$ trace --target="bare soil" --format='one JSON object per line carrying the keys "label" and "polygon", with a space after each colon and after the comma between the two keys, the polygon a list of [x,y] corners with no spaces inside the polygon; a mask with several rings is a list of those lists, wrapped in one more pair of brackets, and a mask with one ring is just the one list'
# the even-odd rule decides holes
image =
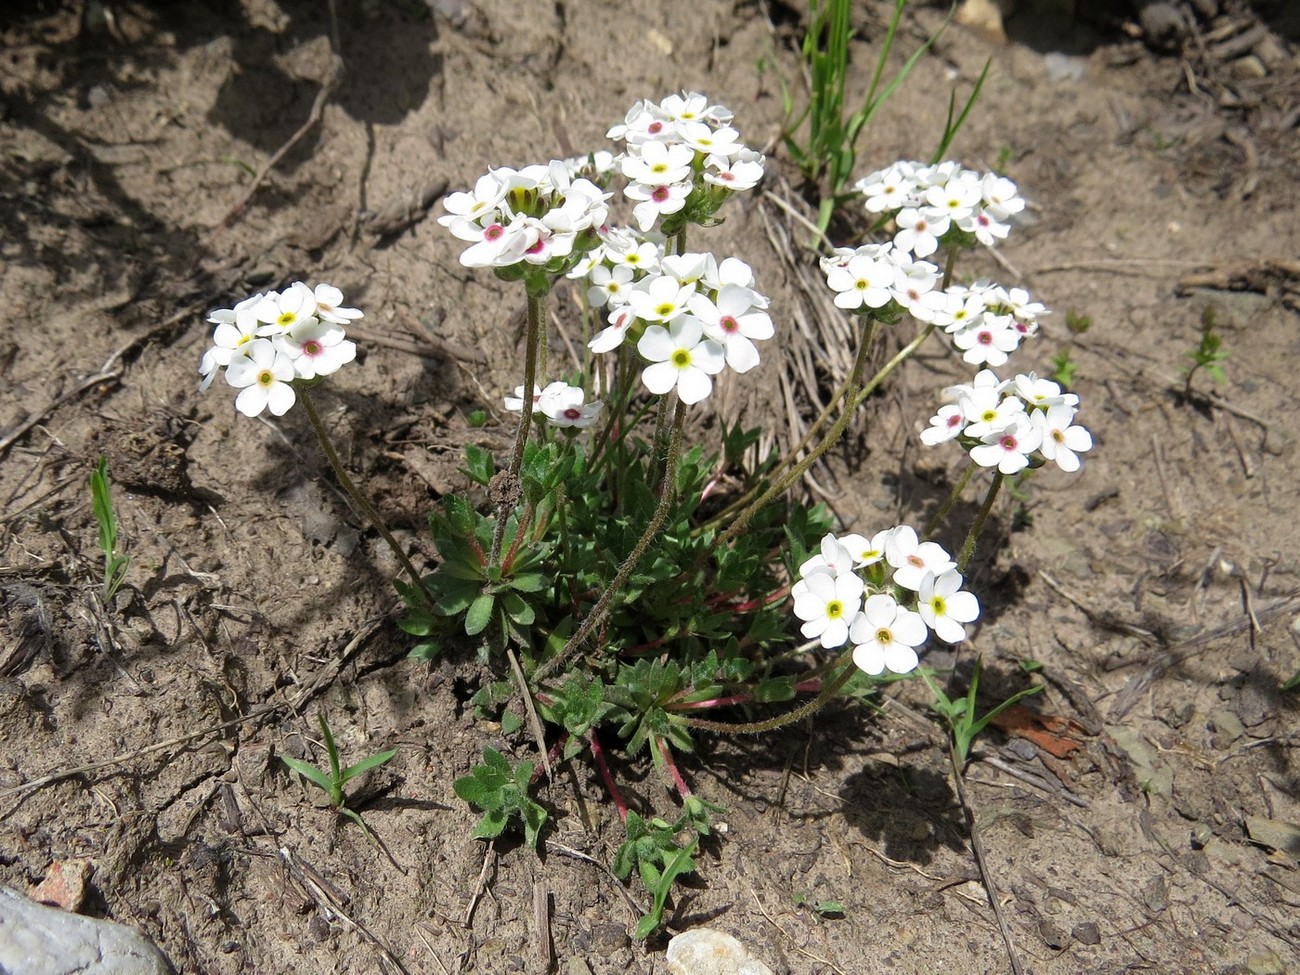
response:
{"label": "bare soil", "polygon": [[[486,676],[470,655],[417,664],[395,622],[394,561],[325,472],[304,417],[247,421],[220,388],[197,394],[206,310],[299,278],[332,281],[365,310],[362,365],[342,372],[319,396],[349,463],[403,539],[432,561],[423,518],[439,496],[459,489],[458,454],[468,439],[499,446],[509,434],[493,411],[516,377],[516,293],[457,264],[458,244],[424,215],[445,189],[467,186],[489,165],[521,165],[604,145],[604,131],[635,99],[695,88],[732,107],[747,142],[774,145],[781,126],[781,78],[799,89],[799,11],[778,3],[439,2],[340,2],[341,73],[331,87],[330,22],[323,2],[9,3],[0,24],[0,410],[0,881],[23,891],[69,860],[94,867],[83,910],[140,928],[185,972],[664,972],[663,939],[630,941],[639,896],[605,871],[623,832],[589,763],[565,764],[542,796],[552,815],[541,858],[519,845],[469,840],[475,816],[451,791],[488,744],[528,758],[531,742],[475,720],[466,701]],[[950,29],[866,133],[859,172],[931,153],[953,85],[965,92],[991,57],[985,93],[949,155],[972,167],[1005,170],[1032,202],[1028,218],[996,256],[976,255],[966,271],[1027,287],[1056,312],[1014,365],[1043,372],[1060,348],[1072,349],[1085,421],[1098,441],[1078,477],[1043,472],[1000,506],[971,583],[987,610],[969,646],[926,658],[965,677],[980,652],[989,705],[1025,683],[1021,660],[1039,661],[1041,727],[982,735],[964,783],[1019,964],[1031,972],[1300,972],[1297,698],[1279,687],[1300,668],[1300,467],[1295,438],[1300,279],[1298,18],[1287,4],[1199,19],[1180,54],[1152,54],[1125,25],[1025,11],[1008,21],[1009,44]],[[977,870],[941,733],[918,682],[893,687],[883,710],[832,706],[815,723],[769,739],[706,739],[684,768],[695,790],[728,811],[670,917],[673,931],[705,923],[736,933],[779,973],[1005,972],[1013,965]],[[872,427],[815,474],[823,496],[853,531],[923,519],[952,484],[959,458],[917,443],[941,386],[968,376],[951,354],[932,346],[872,407]],[[767,394],[816,338],[821,307],[801,289],[805,234],[773,200],[755,194],[707,243],[753,263],[789,352],[769,354],[758,386],[725,388],[712,407],[785,436],[793,417]],[[360,787],[357,803],[378,844],[304,792],[274,756],[307,756],[323,707],[348,758],[396,746],[399,756]],[[107,454],[132,570],[113,607],[96,601],[101,562],[85,478],[98,455]],[[1231,354],[1221,386],[1201,375],[1188,397],[1180,373],[1209,308]],[[857,11],[854,94],[863,92],[890,5],[871,1]],[[635,804],[671,801],[651,769],[620,765]],[[906,16],[900,51],[938,27],[943,12],[920,6]],[[775,147],[768,191],[802,208]],[[254,177],[314,114],[321,113],[245,202]],[[800,902],[841,901],[844,914],[824,918]],[[1066,331],[1067,311],[1092,320],[1082,336]],[[475,408],[495,414],[486,429],[468,425]]]}

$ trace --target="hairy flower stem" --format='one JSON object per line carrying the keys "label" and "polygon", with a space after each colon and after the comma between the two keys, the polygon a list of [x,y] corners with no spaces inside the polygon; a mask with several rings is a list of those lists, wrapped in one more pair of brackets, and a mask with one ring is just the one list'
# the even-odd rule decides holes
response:
{"label": "hairy flower stem", "polygon": [[589,740],[593,758],[603,781],[618,812],[621,821],[626,821],[629,809],[618,788],[605,758],[603,749],[594,730],[590,734]]}
{"label": "hairy flower stem", "polygon": [[1004,480],[1006,476],[999,471],[994,473],[994,477],[981,507],[970,527],[958,558],[958,571],[964,574],[975,550],[976,544]]}
{"label": "hairy flower stem", "polygon": [[799,721],[813,714],[835,697],[854,674],[856,667],[852,661],[852,650],[842,653],[834,665],[843,667],[834,677],[824,682],[821,692],[807,703],[787,713],[762,722],[742,723],[720,722],[683,716],[680,720],[690,728],[723,733],[753,734],[767,732]]}
{"label": "hairy flower stem", "polygon": [[536,383],[545,319],[545,296],[529,293],[527,297],[527,326],[524,379],[521,396],[522,400],[521,413],[510,463],[507,473],[507,486],[513,485],[515,490],[507,491],[498,504],[492,544],[488,562],[489,566],[499,566],[500,553],[509,510],[517,500],[519,476],[533,413],[533,390]]}
{"label": "hairy flower stem", "polygon": [[[737,512],[752,508],[746,515],[746,522],[755,511],[789,488],[815,460],[835,443],[837,436],[832,431],[818,446],[816,455],[807,461],[806,466],[795,474],[782,477],[780,481],[755,501],[758,491],[754,489],[713,517],[705,526],[720,523]],[[912,355],[934,330],[935,326],[931,324],[876,372],[871,379],[854,393],[841,418],[843,428],[847,428],[846,416],[850,416],[900,364]],[[791,464],[794,458],[808,443],[816,427],[815,423],[803,440],[774,470],[773,475]],[[848,390],[847,384],[840,389]]]}
{"label": "hairy flower stem", "polygon": [[975,471],[979,469],[978,465],[971,461],[943,504],[927,523],[923,532],[924,538],[929,538],[944,521],[955,503],[968,485]]}
{"label": "hairy flower stem", "polygon": [[[668,442],[664,466],[664,475],[658,504],[641,537],[621,565],[616,575],[577,630],[557,655],[537,668],[532,676],[535,685],[558,668],[578,650],[608,615],[616,596],[620,593],[638,563],[662,528],[676,495],[676,477],[686,410],[678,406]],[[662,400],[662,410],[670,409],[669,396]]]}
{"label": "hairy flower stem", "polygon": [[847,428],[857,405],[861,402],[862,376],[877,324],[874,318],[868,324],[853,367],[848,388],[844,395],[845,405],[838,419],[818,445],[784,475],[771,484],[767,491],[746,506],[714,543],[713,549],[723,548],[741,533],[761,508],[784,493],[803,476],[808,469],[839,440]]}
{"label": "hairy flower stem", "polygon": [[429,612],[436,614],[432,598],[425,588],[420,575],[387,526],[379,512],[359,490],[344,467],[320,418],[310,393],[306,386],[298,386],[297,390],[307,416],[324,454],[341,486],[386,542],[411,580],[416,591]]}
{"label": "hairy flower stem", "polygon": [[678,792],[683,799],[690,798],[693,794],[681,773],[677,765],[667,742],[660,738],[657,742],[658,751],[664,765],[667,769]]}

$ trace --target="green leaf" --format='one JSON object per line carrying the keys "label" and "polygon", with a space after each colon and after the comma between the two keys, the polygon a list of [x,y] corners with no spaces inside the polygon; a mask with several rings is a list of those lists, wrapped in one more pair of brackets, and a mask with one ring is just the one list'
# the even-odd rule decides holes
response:
{"label": "green leaf", "polygon": [[285,756],[279,756],[280,760],[292,770],[310,781],[328,794],[333,789],[333,782],[327,774],[308,763]]}
{"label": "green leaf", "polygon": [[493,839],[502,833],[508,823],[509,816],[503,809],[489,810],[472,831],[471,837],[475,839]]}
{"label": "green leaf", "polygon": [[511,620],[520,626],[526,627],[535,623],[536,615],[532,606],[528,603],[516,592],[508,591],[501,595],[502,606]]}
{"label": "green leaf", "polygon": [[495,597],[490,594],[481,594],[470,604],[465,621],[465,633],[470,636],[474,636],[483,632],[490,623],[495,603]]}
{"label": "green leaf", "polygon": [[341,776],[341,784],[345,784],[356,776],[386,763],[392,759],[397,753],[397,749],[391,749],[371,756],[345,769]]}

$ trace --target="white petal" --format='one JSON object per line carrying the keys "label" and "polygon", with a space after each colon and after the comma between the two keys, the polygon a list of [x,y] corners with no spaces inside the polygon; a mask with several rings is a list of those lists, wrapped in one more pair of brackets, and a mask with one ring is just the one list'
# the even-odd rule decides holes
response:
{"label": "white petal", "polygon": [[664,361],[653,364],[642,371],[642,381],[651,392],[660,395],[666,394],[677,383],[679,370],[670,362]]}

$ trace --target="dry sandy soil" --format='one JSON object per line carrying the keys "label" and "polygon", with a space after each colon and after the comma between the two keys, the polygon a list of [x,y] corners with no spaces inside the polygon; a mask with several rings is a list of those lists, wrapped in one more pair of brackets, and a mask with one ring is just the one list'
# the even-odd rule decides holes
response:
{"label": "dry sandy soil", "polygon": [[[332,66],[327,7],[322,2],[40,2],[5,4],[0,66],[0,420],[0,881],[26,891],[61,862],[93,866],[83,910],[142,929],[183,972],[664,972],[663,940],[630,941],[639,897],[604,870],[623,834],[592,767],[575,760],[541,794],[552,815],[540,858],[521,845],[469,840],[474,814],[451,790],[488,743],[527,758],[530,740],[475,721],[466,701],[486,676],[469,656],[417,664],[395,622],[392,560],[323,469],[302,415],[253,422],[234,413],[227,390],[196,391],[208,309],[299,278],[334,281],[365,311],[362,360],[319,395],[351,468],[424,561],[437,557],[421,526],[434,499],[461,486],[456,458],[467,439],[500,445],[506,426],[472,429],[465,418],[516,384],[516,295],[489,275],[465,272],[427,205],[486,170],[599,147],[632,100],[695,88],[732,107],[751,145],[776,140],[782,77],[797,87],[801,11],[777,3],[669,1],[632,7],[592,2],[340,1],[342,71],[319,116],[250,196],[254,176],[311,116]],[[987,612],[957,668],[983,653],[989,705],[1023,682],[1019,661],[1040,661],[1039,734],[985,733],[964,781],[1013,946],[1009,954],[978,873],[943,742],[919,682],[893,686],[880,714],[849,704],[774,739],[706,740],[684,768],[696,790],[728,811],[669,916],[672,931],[706,923],[739,935],[779,973],[996,972],[1038,972],[1300,972],[1297,697],[1279,688],[1300,667],[1295,363],[1300,347],[1298,19],[1290,3],[1199,18],[1180,51],[1152,53],[1126,24],[1020,11],[1002,44],[957,27],[944,36],[863,139],[859,173],[931,152],[953,86],[964,93],[991,57],[985,95],[949,155],[1012,176],[1033,205],[998,257],[976,255],[968,271],[1027,287],[1056,311],[1015,365],[1041,370],[1067,345],[1095,447],[1078,477],[1044,473],[1000,507],[971,582]],[[873,427],[816,473],[824,497],[855,531],[922,517],[944,495],[959,459],[917,445],[940,386],[968,375],[949,353],[933,348],[872,404]],[[817,335],[793,326],[827,313],[798,287],[814,260],[784,209],[756,194],[708,242],[753,263],[789,352],[768,355],[766,379],[774,383]],[[327,710],[347,756],[399,748],[358,802],[379,845],[314,802],[273,756],[309,754],[317,708]],[[132,569],[109,613],[95,602],[100,563],[85,477],[98,454],[107,454]],[[1179,372],[1210,308],[1230,354],[1220,386],[1201,376],[1187,398]],[[889,10],[873,0],[857,9],[853,90],[861,94]],[[736,385],[715,406],[780,431],[788,419]],[[653,772],[621,765],[635,804],[669,801]],[[943,16],[923,6],[907,14],[899,48],[911,50]],[[776,148],[767,190],[800,208]],[[823,918],[799,901],[840,900],[844,914]],[[1067,310],[1093,320],[1078,338],[1064,328]]]}

